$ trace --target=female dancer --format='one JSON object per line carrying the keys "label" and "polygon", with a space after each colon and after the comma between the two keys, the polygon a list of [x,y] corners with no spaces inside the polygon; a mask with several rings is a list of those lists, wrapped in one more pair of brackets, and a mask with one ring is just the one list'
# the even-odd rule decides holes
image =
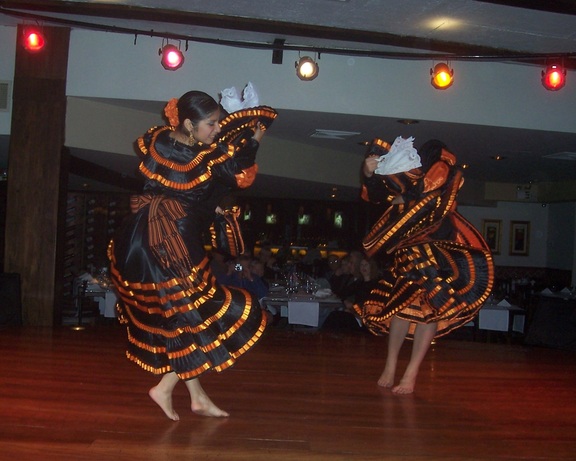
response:
{"label": "female dancer", "polygon": [[[209,260],[204,250],[205,236],[221,211],[218,205],[224,195],[237,188],[247,187],[253,182],[256,172],[255,155],[264,132],[276,116],[275,110],[262,106],[228,114],[222,121],[220,105],[204,92],[192,91],[168,102],[165,112],[171,125],[152,128],[137,141],[142,158],[139,170],[146,179],[143,194],[131,198],[132,211],[118,235],[111,241],[108,252],[111,263],[111,276],[120,298],[120,319],[126,323],[129,343],[127,357],[151,373],[162,376],[160,382],[148,393],[170,419],[177,421],[179,417],[172,404],[172,392],[178,381],[183,380],[190,394],[192,411],[205,416],[225,417],[229,414],[215,405],[201,387],[198,377],[206,371],[213,370],[219,372],[233,365],[237,359],[255,344],[264,331],[266,320],[257,301],[244,290],[219,286],[209,268]],[[242,241],[229,226],[230,242]]]}
{"label": "female dancer", "polygon": [[[406,394],[413,392],[419,368],[433,339],[446,334],[470,321],[477,313],[491,291],[494,274],[492,257],[488,247],[477,230],[457,212],[455,198],[463,182],[462,174],[455,166],[455,158],[441,141],[433,140],[425,143],[418,152],[412,147],[412,139],[397,138],[392,146],[378,138],[374,141],[363,164],[363,198],[376,203],[388,203],[388,207],[362,242],[369,257],[380,251],[386,254],[389,263],[383,277],[362,304],[355,304],[354,308],[370,331],[377,335],[389,333],[388,352],[385,368],[378,381],[379,386],[391,388],[393,393]],[[412,354],[400,384],[393,386],[399,352],[406,337],[413,340]]]}

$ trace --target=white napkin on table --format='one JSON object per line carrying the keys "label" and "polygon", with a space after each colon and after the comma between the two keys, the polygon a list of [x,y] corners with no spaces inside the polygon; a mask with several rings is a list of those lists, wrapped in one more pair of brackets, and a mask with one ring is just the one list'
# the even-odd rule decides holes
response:
{"label": "white napkin on table", "polygon": [[84,281],[92,282],[94,279],[92,275],[86,272],[84,272],[84,273],[78,276],[77,279],[78,280],[83,282]]}
{"label": "white napkin on table", "polygon": [[541,294],[552,294],[552,292],[549,288],[545,288],[545,289],[541,291]]}
{"label": "white napkin on table", "polygon": [[506,299],[502,299],[497,305],[497,306],[504,307],[511,307],[511,305]]}
{"label": "white napkin on table", "polygon": [[333,294],[331,289],[329,288],[320,288],[322,289],[318,289],[314,294],[316,297],[321,298],[325,298],[330,296]]}
{"label": "white napkin on table", "polygon": [[570,289],[569,289],[566,287],[562,289],[561,292],[562,293],[567,294],[571,293]]}

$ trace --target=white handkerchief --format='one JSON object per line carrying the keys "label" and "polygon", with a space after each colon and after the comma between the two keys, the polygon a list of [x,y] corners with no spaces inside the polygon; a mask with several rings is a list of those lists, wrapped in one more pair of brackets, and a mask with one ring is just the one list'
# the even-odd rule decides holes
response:
{"label": "white handkerchief", "polygon": [[235,87],[226,88],[221,91],[221,99],[220,103],[229,114],[240,110],[258,106],[259,104],[259,97],[252,82],[248,82],[241,95]]}
{"label": "white handkerchief", "polygon": [[510,307],[511,305],[506,299],[502,299],[497,305],[497,306],[504,307]]}
{"label": "white handkerchief", "polygon": [[319,298],[324,298],[328,297],[332,295],[332,290],[329,288],[321,288],[316,291],[314,295]]}
{"label": "white handkerchief", "polygon": [[378,166],[375,172],[376,174],[387,175],[405,172],[421,166],[421,159],[413,145],[414,138],[412,137],[405,139],[399,136],[396,139],[392,145],[388,153],[379,158]]}
{"label": "white handkerchief", "polygon": [[242,102],[241,97],[236,87],[232,87],[221,90],[221,99],[220,103],[228,113],[232,113],[241,110],[243,106]]}
{"label": "white handkerchief", "polygon": [[243,91],[243,108],[248,108],[255,107],[259,105],[259,97],[254,86],[252,82],[248,82],[246,86]]}

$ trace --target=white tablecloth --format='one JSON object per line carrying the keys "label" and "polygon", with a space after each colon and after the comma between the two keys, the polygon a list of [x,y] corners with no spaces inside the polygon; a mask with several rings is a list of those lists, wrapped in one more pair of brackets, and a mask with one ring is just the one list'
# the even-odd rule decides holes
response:
{"label": "white tablecloth", "polygon": [[491,304],[483,306],[479,313],[478,320],[478,328],[482,330],[500,331],[507,332],[509,331],[510,312],[521,314],[512,316],[513,322],[511,331],[522,333],[524,332],[525,315],[522,315],[525,312],[520,308],[516,306],[506,306],[490,305]]}
{"label": "white tablecloth", "polygon": [[331,312],[338,310],[342,310],[344,306],[341,300],[335,296],[323,297],[318,297],[305,294],[295,294],[288,296],[284,294],[275,293],[271,293],[270,296],[262,298],[260,301],[263,307],[275,315],[279,314],[283,317],[288,317],[288,324],[296,324],[317,327],[321,327],[323,323]]}
{"label": "white tablecloth", "polygon": [[104,297],[99,297],[95,298],[99,304],[99,311],[101,315],[108,318],[112,318],[116,317],[116,312],[115,307],[117,300],[115,293],[111,291],[107,291]]}
{"label": "white tablecloth", "polygon": [[318,327],[319,325],[320,307],[318,302],[308,301],[288,301],[288,322],[291,324],[307,325],[308,326]]}

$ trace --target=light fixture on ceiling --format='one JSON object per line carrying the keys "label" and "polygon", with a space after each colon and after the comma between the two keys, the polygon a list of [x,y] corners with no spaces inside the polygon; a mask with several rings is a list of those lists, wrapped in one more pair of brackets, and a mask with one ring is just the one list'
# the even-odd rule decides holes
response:
{"label": "light fixture on ceiling", "polygon": [[361,134],[360,132],[352,131],[333,130],[327,129],[315,129],[310,135],[311,138],[329,139],[336,140],[344,140]]}
{"label": "light fixture on ceiling", "polygon": [[437,89],[443,90],[449,88],[453,84],[454,80],[454,73],[453,69],[449,67],[448,63],[437,63],[434,67],[430,69],[431,81],[432,86]]}
{"label": "light fixture on ceiling", "polygon": [[[319,65],[315,60],[308,56],[298,58],[300,59],[295,63],[296,71],[298,78],[304,81],[309,81],[313,80],[318,76],[319,70]],[[319,54],[317,58],[319,60]]]}
{"label": "light fixture on ceiling", "polygon": [[489,157],[493,160],[498,161],[504,160],[506,157],[500,155],[497,155]]}
{"label": "light fixture on ceiling", "polygon": [[179,47],[172,44],[168,44],[167,40],[165,45],[163,40],[163,46],[159,50],[159,54],[161,57],[161,64],[163,68],[167,70],[174,71],[178,69],[183,65],[184,61],[184,56]]}
{"label": "light fixture on ceiling", "polygon": [[418,120],[410,119],[401,119],[396,121],[399,123],[407,126],[415,124],[418,124],[419,122]]}
{"label": "light fixture on ceiling", "polygon": [[566,70],[563,65],[556,64],[552,64],[547,66],[545,70],[542,71],[542,84],[547,90],[551,91],[555,91],[559,90],[565,86],[566,80]]}
{"label": "light fixture on ceiling", "polygon": [[26,26],[23,30],[23,45],[26,50],[31,53],[35,53],[41,51],[44,47],[46,43],[45,37],[41,28],[33,26]]}

